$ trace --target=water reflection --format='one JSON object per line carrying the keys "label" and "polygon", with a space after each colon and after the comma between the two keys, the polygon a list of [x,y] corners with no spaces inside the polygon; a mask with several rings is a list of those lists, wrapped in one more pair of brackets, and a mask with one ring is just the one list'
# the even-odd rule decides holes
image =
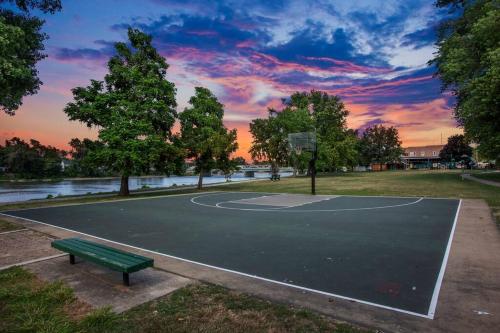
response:
{"label": "water reflection", "polygon": [[[53,196],[80,195],[92,193],[100,193],[118,191],[120,186],[120,179],[100,179],[98,180],[68,180],[52,182],[0,182],[0,203],[22,201],[47,198],[49,195]],[[131,190],[141,189],[145,187],[154,188],[164,188],[183,185],[193,185],[197,184],[198,176],[173,176],[169,177],[130,177],[129,186]],[[236,174],[232,176],[232,181],[246,181],[258,178],[265,178],[270,176],[269,173],[256,173],[254,178],[243,177],[243,174]],[[224,176],[212,176],[204,178],[204,184],[222,183],[226,182]],[[282,177],[290,176],[290,173],[283,173]]]}

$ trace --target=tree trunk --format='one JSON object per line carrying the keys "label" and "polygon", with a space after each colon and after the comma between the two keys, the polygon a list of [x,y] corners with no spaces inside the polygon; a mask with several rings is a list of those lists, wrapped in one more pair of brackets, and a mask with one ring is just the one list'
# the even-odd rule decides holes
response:
{"label": "tree trunk", "polygon": [[121,183],[119,195],[122,196],[128,196],[129,194],[129,176],[126,176],[122,175],[121,179]]}
{"label": "tree trunk", "polygon": [[204,170],[201,168],[200,167],[199,177],[197,189],[198,187],[198,190],[201,190],[202,188],[203,178],[203,174]]}

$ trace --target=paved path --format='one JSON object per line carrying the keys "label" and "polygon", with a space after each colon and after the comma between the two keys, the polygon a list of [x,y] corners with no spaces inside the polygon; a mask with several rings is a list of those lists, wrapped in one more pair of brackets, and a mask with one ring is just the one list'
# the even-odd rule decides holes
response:
{"label": "paved path", "polygon": [[475,181],[480,183],[497,187],[500,187],[500,182],[493,181],[479,178],[472,176],[474,175],[468,174],[463,174],[462,177],[464,179]]}
{"label": "paved path", "polygon": [[31,229],[23,229],[18,232],[0,233],[0,271],[15,266],[22,266],[35,274],[43,280],[52,282],[57,281],[63,281],[74,290],[75,295],[89,307],[94,308],[100,308],[109,305],[114,311],[119,313],[172,292],[196,281],[158,269],[150,268],[131,274],[131,287],[123,287],[121,273],[115,272],[101,266],[96,265],[77,258],[77,265],[70,265],[67,254],[53,249],[50,244],[54,237],[45,233],[41,233]]}

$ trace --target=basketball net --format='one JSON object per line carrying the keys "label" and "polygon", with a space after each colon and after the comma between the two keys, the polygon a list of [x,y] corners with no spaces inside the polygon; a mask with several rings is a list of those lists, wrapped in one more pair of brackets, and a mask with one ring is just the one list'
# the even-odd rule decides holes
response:
{"label": "basketball net", "polygon": [[302,148],[301,146],[297,146],[293,149],[295,150],[295,154],[299,156],[302,154]]}

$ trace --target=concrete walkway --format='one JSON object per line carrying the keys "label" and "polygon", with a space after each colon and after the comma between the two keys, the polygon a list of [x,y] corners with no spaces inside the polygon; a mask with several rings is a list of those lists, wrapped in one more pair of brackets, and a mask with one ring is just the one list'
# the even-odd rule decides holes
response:
{"label": "concrete walkway", "polygon": [[194,280],[153,268],[149,268],[130,275],[130,287],[123,286],[121,273],[78,259],[76,265],[70,265],[68,255],[52,248],[50,244],[55,237],[46,233],[28,229],[24,229],[14,232],[0,234],[0,271],[15,266],[21,266],[34,273],[42,280],[51,282],[62,281],[72,288],[76,296],[89,308],[97,308],[109,306],[117,313],[125,311],[143,303],[148,302],[172,292],[189,284],[196,283]]}
{"label": "concrete walkway", "polygon": [[497,187],[500,187],[500,182],[493,181],[479,178],[472,176],[474,175],[468,174],[464,174],[463,173],[462,178],[484,184]]}

